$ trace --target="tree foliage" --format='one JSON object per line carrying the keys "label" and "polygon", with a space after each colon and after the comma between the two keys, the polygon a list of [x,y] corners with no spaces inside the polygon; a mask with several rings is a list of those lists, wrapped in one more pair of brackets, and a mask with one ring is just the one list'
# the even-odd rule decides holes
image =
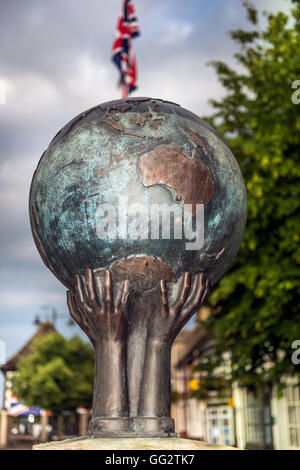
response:
{"label": "tree foliage", "polygon": [[205,326],[215,331],[215,352],[208,361],[206,357],[198,364],[198,368],[212,373],[221,362],[222,353],[230,350],[232,362],[232,380],[237,380],[244,385],[258,387],[263,384],[277,382],[286,374],[299,373],[299,366],[291,364],[292,342],[300,338],[299,294],[300,290],[299,270],[300,254],[299,244],[300,160],[300,104],[292,104],[292,94],[296,92],[292,87],[293,82],[300,79],[300,7],[298,0],[291,3],[291,15],[265,13],[266,25],[262,31],[257,25],[258,15],[253,6],[245,3],[252,29],[248,31],[239,30],[229,33],[239,46],[239,52],[235,54],[238,71],[223,62],[212,63],[226,92],[224,99],[211,101],[215,113],[208,119],[227,141],[238,161],[245,180],[248,196],[248,222],[242,246],[232,268],[213,290],[209,298],[210,306],[222,308],[221,313],[209,319]]}
{"label": "tree foliage", "polygon": [[13,389],[17,396],[23,400],[26,405],[31,406],[35,405],[57,414],[65,410],[72,411],[81,406],[91,409],[93,389],[94,363],[94,354],[91,345],[84,343],[77,335],[70,339],[66,339],[61,335],[56,332],[45,337],[36,339],[33,352],[19,361],[17,368],[17,373],[13,382]]}

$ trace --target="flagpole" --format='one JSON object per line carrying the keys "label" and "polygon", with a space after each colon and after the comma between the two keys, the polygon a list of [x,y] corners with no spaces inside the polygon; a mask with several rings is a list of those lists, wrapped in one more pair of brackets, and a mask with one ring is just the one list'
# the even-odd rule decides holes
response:
{"label": "flagpole", "polygon": [[137,71],[136,62],[132,46],[132,41],[135,37],[139,36],[140,32],[132,0],[123,0],[123,6],[121,15],[119,17],[115,37],[112,48],[111,55],[112,60],[118,68],[120,73],[121,95],[122,99],[126,99],[131,92],[137,88]]}
{"label": "flagpole", "polygon": [[128,96],[128,89],[127,85],[122,85],[122,99],[127,98]]}

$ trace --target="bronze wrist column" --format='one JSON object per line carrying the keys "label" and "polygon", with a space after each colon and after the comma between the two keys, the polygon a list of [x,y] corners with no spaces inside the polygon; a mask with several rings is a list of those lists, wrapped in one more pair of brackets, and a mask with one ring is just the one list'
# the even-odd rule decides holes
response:
{"label": "bronze wrist column", "polygon": [[[192,276],[187,272],[185,275],[176,282],[167,284],[162,279],[160,287],[160,293],[156,307],[148,318],[147,335],[144,358],[144,364],[140,390],[140,395],[138,407],[138,415],[135,421],[135,431],[143,433],[158,437],[174,436],[174,421],[171,417],[171,349],[175,338],[184,325],[205,300],[209,287],[208,283],[204,274]],[[175,295],[175,301],[170,305],[171,294]]]}
{"label": "bronze wrist column", "polygon": [[103,273],[98,273],[88,269],[85,276],[75,276],[75,293],[68,292],[67,297],[70,313],[73,318],[85,332],[93,343],[95,352],[95,370],[93,404],[92,418],[90,422],[88,435],[98,437],[114,437],[123,433],[130,432],[126,364],[127,314],[128,282],[120,283],[112,283],[110,271],[105,271],[103,279]]}

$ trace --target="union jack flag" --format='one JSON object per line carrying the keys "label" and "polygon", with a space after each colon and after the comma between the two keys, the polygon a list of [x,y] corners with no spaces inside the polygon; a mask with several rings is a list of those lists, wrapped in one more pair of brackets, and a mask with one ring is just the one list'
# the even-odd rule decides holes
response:
{"label": "union jack flag", "polygon": [[135,57],[132,46],[132,39],[140,35],[140,32],[134,6],[132,0],[123,0],[122,12],[119,17],[116,32],[116,36],[112,48],[112,59],[120,71],[120,84],[123,89],[123,97],[125,97],[137,88],[137,69]]}

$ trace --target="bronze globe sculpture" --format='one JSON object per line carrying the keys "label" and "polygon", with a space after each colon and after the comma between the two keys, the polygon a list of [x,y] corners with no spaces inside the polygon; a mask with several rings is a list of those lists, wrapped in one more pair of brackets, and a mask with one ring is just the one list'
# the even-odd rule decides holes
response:
{"label": "bronze globe sculpture", "polygon": [[92,420],[89,427],[89,435],[97,437],[166,437],[174,435],[174,423],[170,416],[170,353],[173,342],[180,330],[203,303],[211,286],[218,281],[230,266],[240,246],[246,222],[247,206],[245,186],[235,158],[215,130],[194,114],[173,103],[151,98],[133,98],[105,103],[80,114],[58,133],[40,160],[32,181],[29,204],[31,225],[35,242],[45,264],[68,289],[67,297],[70,314],[88,336],[95,348],[96,363]]}

